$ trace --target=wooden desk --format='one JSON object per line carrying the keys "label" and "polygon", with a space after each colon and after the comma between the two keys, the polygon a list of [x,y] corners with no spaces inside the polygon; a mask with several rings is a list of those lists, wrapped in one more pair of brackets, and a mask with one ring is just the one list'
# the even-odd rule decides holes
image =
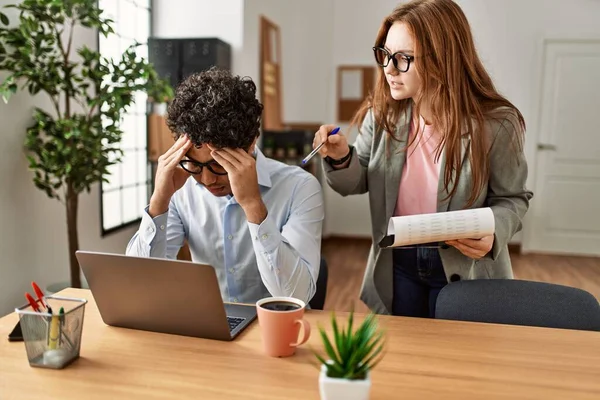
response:
{"label": "wooden desk", "polygon": [[[295,357],[279,359],[262,355],[259,327],[256,322],[233,342],[222,342],[109,327],[103,324],[91,294],[85,290],[66,289],[61,295],[88,298],[80,359],[66,369],[58,371],[29,367],[23,343],[10,343],[5,339],[19,317],[13,314],[0,319],[0,399],[171,399],[318,399],[318,370],[311,363],[315,359],[308,347],[300,348]],[[380,317],[388,332],[388,348],[386,356],[372,374],[373,383],[371,399],[584,399],[600,399],[600,333],[393,317]],[[314,327],[317,321],[327,322],[329,313],[311,310],[306,316]],[[320,349],[320,338],[314,332],[308,344]]]}

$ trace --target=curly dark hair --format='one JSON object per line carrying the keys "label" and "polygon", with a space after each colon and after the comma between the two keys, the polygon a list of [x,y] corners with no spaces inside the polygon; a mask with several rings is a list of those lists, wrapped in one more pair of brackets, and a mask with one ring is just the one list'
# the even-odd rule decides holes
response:
{"label": "curly dark hair", "polygon": [[218,148],[241,148],[247,150],[255,139],[260,133],[259,129],[263,106],[256,97],[256,84],[248,77],[233,76],[230,71],[213,67],[211,69],[198,73],[192,74],[179,84],[174,98],[168,107],[167,124],[177,140],[183,133],[189,137],[192,143],[198,147],[206,143]]}

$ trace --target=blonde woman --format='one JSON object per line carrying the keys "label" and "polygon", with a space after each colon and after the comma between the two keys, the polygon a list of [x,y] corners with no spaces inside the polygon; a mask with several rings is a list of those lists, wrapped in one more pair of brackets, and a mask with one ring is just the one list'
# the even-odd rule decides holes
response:
{"label": "blonde woman", "polygon": [[[416,0],[398,6],[382,23],[373,48],[375,59],[381,69],[375,89],[355,115],[353,123],[361,126],[354,145],[349,145],[343,133],[327,137],[335,125],[323,125],[315,135],[314,146],[327,141],[320,151],[328,184],[341,195],[369,193],[373,241],[360,298],[375,312],[418,317],[433,317],[438,293],[449,282],[464,279],[513,278],[507,243],[520,228],[533,193],[526,188],[527,166],[523,151],[525,123],[520,111],[497,91],[477,54],[468,22],[460,7],[451,0]],[[452,241],[440,248],[382,249],[377,245],[386,234],[389,217],[456,210],[491,206],[495,220],[495,235]]]}

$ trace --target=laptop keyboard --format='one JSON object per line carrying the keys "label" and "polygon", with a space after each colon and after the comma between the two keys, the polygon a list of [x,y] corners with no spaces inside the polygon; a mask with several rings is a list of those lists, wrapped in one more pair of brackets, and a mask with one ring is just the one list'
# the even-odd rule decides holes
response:
{"label": "laptop keyboard", "polygon": [[229,325],[230,332],[231,332],[241,324],[245,319],[246,318],[231,317],[227,316],[227,320]]}

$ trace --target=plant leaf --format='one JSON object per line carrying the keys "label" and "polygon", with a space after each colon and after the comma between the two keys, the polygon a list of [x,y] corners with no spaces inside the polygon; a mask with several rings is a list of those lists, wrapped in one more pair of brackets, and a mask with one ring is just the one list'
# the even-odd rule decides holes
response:
{"label": "plant leaf", "polygon": [[8,26],[10,22],[8,18],[4,13],[0,12],[0,20],[4,25]]}
{"label": "plant leaf", "polygon": [[341,363],[337,356],[337,355],[331,344],[331,343],[326,333],[323,329],[319,329],[323,342],[326,352],[329,356],[332,361],[336,362]]}
{"label": "plant leaf", "polygon": [[321,363],[322,364],[327,365],[326,359],[325,361],[324,358],[317,353],[315,353],[315,355],[317,358]]}
{"label": "plant leaf", "polygon": [[349,367],[347,377],[350,379],[357,379],[361,374],[359,370],[365,359],[374,347],[369,343],[373,338],[376,346],[377,338],[373,335],[376,335],[376,325],[373,314],[369,314],[357,330],[354,335],[353,347],[350,358],[348,362]]}
{"label": "plant leaf", "polygon": [[345,352],[343,336],[343,331],[341,336],[340,331],[338,327],[336,318],[334,313],[332,311],[331,317],[332,325],[334,333],[334,338],[337,350],[337,352],[339,356],[339,362],[343,365],[344,356]]}
{"label": "plant leaf", "polygon": [[363,349],[374,336],[377,330],[377,324],[375,318],[375,314],[369,313],[355,334],[358,339],[357,348]]}
{"label": "plant leaf", "polygon": [[344,349],[344,354],[342,358],[343,365],[347,368],[350,354],[353,348],[353,336],[352,329],[354,316],[354,312],[352,309],[349,316],[348,321],[347,333],[343,335]]}
{"label": "plant leaf", "polygon": [[352,329],[354,313],[353,309],[350,313],[348,321],[348,331],[347,336],[350,337],[352,336]]}
{"label": "plant leaf", "polygon": [[[338,365],[334,363],[328,363],[324,358],[317,354],[315,354],[317,358],[321,363],[322,364],[326,366],[328,374],[326,375],[333,377],[338,376],[342,376],[343,374],[343,369]],[[331,372],[332,374],[329,373]]]}
{"label": "plant leaf", "polygon": [[363,364],[356,373],[362,373],[374,368],[381,360],[382,358],[377,359],[379,360],[373,361],[383,350],[383,346],[382,345],[376,349],[373,353]]}
{"label": "plant leaf", "polygon": [[367,361],[369,356],[377,346],[381,346],[381,341],[383,337],[383,333],[379,332],[376,336],[367,338],[369,341],[355,353],[356,355],[356,359],[352,360],[351,364],[358,366],[365,365],[369,362]]}

